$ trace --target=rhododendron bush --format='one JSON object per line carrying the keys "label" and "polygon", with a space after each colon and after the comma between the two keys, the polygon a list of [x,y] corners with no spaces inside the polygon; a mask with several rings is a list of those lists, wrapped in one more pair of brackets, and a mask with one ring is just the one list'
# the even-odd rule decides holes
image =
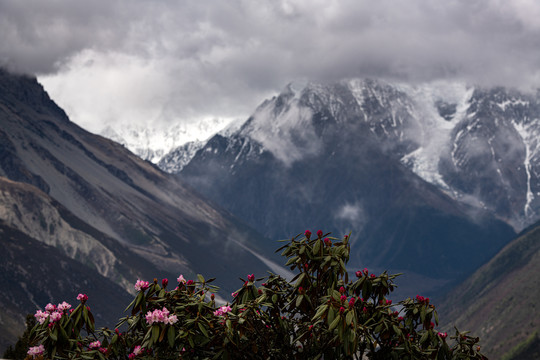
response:
{"label": "rhododendron bush", "polygon": [[436,311],[429,299],[421,296],[393,303],[388,297],[395,287],[394,280],[397,276],[384,273],[375,276],[366,269],[358,270],[350,278],[346,268],[350,250],[349,235],[340,240],[318,231],[316,237],[308,231],[289,240],[278,250],[288,259],[285,265],[297,273],[291,281],[274,274],[258,278],[252,273],[242,280],[243,284],[231,297],[228,303],[217,303],[214,294],[218,289],[202,276],[187,281],[181,274],[173,286],[168,280],[148,282],[139,279],[134,285],[138,293],[126,310],[129,315],[119,320],[116,329],[95,329],[93,316],[87,304],[91,299],[81,293],[77,298],[80,303],[75,308],[65,302],[56,306],[51,304],[34,314],[38,321],[31,334],[32,345],[28,352],[28,358],[108,359],[390,359],[484,359],[476,338],[457,330],[452,336],[437,331],[438,320]]}

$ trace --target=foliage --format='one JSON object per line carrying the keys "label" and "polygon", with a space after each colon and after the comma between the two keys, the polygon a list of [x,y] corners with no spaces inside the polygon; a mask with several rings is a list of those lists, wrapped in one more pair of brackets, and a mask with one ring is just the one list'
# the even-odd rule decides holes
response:
{"label": "foliage", "polygon": [[457,331],[454,337],[434,330],[439,321],[434,306],[424,297],[409,298],[394,304],[388,297],[395,287],[394,280],[398,275],[390,275],[385,272],[377,276],[365,269],[356,271],[354,279],[350,279],[346,267],[350,252],[349,236],[339,239],[327,237],[319,230],[316,237],[308,231],[289,240],[279,251],[288,259],[286,265],[298,274],[290,281],[272,273],[261,279],[249,274],[240,289],[232,294],[232,302],[217,305],[212,280],[199,275],[196,280],[185,280],[181,274],[175,289],[167,290],[168,280],[148,282],[138,280],[135,286],[138,293],[127,309],[128,315],[120,320],[115,330],[94,328],[94,320],[83,294],[79,295],[80,304],[74,309],[63,304],[46,306],[46,312],[35,313],[39,323],[32,329],[32,346],[27,357],[75,359],[324,359],[485,359],[477,344],[479,339]]}

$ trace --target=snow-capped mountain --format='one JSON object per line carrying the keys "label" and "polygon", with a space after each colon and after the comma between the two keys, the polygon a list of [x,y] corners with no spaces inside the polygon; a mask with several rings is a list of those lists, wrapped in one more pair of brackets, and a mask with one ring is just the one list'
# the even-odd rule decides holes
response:
{"label": "snow-capped mountain", "polygon": [[[292,85],[287,86],[280,95],[261,104],[254,113],[238,130],[220,135],[228,139],[230,146],[238,146],[239,140],[242,144],[242,150],[245,154],[247,142],[256,155],[267,151],[288,166],[298,160],[321,151],[314,140],[323,137],[326,131],[337,126],[344,131],[358,131],[358,126],[367,127],[370,139],[378,142],[386,154],[398,159],[421,178],[434,185],[456,200],[481,209],[487,209],[517,229],[521,229],[540,218],[540,147],[538,140],[540,133],[540,103],[537,94],[528,94],[502,88],[483,89],[456,82],[438,82],[417,85],[395,84],[372,80],[351,80],[333,84],[309,84],[296,91]],[[165,155],[160,165],[166,172],[179,172],[206,142],[196,142]],[[235,156],[237,161],[242,161],[242,156]]]}
{"label": "snow-capped mountain", "polygon": [[[138,156],[154,163],[158,163],[164,155],[190,142],[201,144],[211,136],[225,128],[232,121],[229,119],[215,118],[200,121],[195,123],[178,123],[170,125],[152,125],[152,126],[132,124],[128,125],[122,124],[112,124],[103,129],[99,134],[123,145]],[[194,145],[186,146],[186,151],[190,151]],[[175,166],[170,169],[175,170]]]}

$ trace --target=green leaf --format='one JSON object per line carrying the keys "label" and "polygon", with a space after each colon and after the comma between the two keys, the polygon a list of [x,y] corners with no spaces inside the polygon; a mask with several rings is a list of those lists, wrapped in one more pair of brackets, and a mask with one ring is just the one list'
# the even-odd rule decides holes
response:
{"label": "green leaf", "polygon": [[316,256],[320,251],[322,242],[321,240],[316,240],[316,241],[313,247],[313,252]]}
{"label": "green leaf", "polygon": [[337,327],[341,319],[338,315],[332,322],[329,327],[329,331],[331,331]]}
{"label": "green leaf", "polygon": [[401,336],[402,334],[402,332],[400,328],[394,324],[392,327],[397,336]]}
{"label": "green leaf", "polygon": [[159,325],[153,325],[152,328],[151,342],[154,343],[156,343],[159,337],[160,331]]}
{"label": "green leaf", "polygon": [[346,317],[346,324],[349,325],[353,322],[354,314],[354,312],[352,311],[348,311]]}
{"label": "green leaf", "polygon": [[205,336],[208,338],[209,336],[207,330],[202,323],[201,324],[199,321],[198,326],[200,330],[204,335]]}
{"label": "green leaf", "polygon": [[295,263],[298,258],[298,256],[296,256],[291,258],[290,258],[285,265],[285,267],[286,267],[294,263]]}
{"label": "green leaf", "polygon": [[313,322],[315,321],[322,316],[322,315],[328,308],[328,306],[329,305],[325,304],[319,307],[316,313],[311,320]]}
{"label": "green leaf", "polygon": [[200,283],[205,283],[205,279],[204,278],[201,274],[197,274],[197,278]]}
{"label": "green leaf", "polygon": [[429,336],[429,332],[427,331],[426,330],[420,339],[420,344],[422,344],[426,342],[428,340]]}
{"label": "green leaf", "polygon": [[327,316],[327,320],[329,326],[334,320],[335,316],[335,310],[333,308],[329,308],[328,314]]}
{"label": "green leaf", "polygon": [[303,281],[306,276],[306,273],[301,273],[301,274],[298,278],[298,279],[295,284],[294,287],[297,288],[301,285]]}
{"label": "green leaf", "polygon": [[301,304],[304,298],[304,295],[299,295],[296,299],[296,306],[297,308],[300,307]]}

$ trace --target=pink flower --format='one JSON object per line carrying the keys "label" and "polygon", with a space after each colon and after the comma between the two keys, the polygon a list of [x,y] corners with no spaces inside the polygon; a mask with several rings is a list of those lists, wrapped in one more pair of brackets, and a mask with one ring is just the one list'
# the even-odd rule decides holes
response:
{"label": "pink flower", "polygon": [[55,322],[61,319],[63,313],[56,311],[52,313],[51,313],[50,317],[50,321],[53,322]]}
{"label": "pink flower", "polygon": [[364,268],[363,272],[365,276],[368,276],[369,272],[367,268]]}
{"label": "pink flower", "polygon": [[145,317],[148,325],[152,325],[153,323],[157,323],[172,324],[176,323],[178,320],[176,315],[173,315],[169,316],[170,313],[169,310],[164,307],[163,306],[162,310],[156,309],[155,310],[151,312],[152,311],[147,312],[146,316]]}
{"label": "pink flower", "polygon": [[28,355],[34,357],[41,355],[43,355],[45,351],[44,345],[40,345],[38,346],[32,347],[31,346],[27,352]]}
{"label": "pink flower", "polygon": [[104,354],[108,353],[107,352],[107,348],[100,347],[98,350],[100,350],[98,351]]}
{"label": "pink flower", "polygon": [[97,349],[101,346],[101,342],[98,340],[93,342],[92,341],[89,345],[89,348],[92,349]]}
{"label": "pink flower", "polygon": [[311,235],[311,232],[308,230],[306,230],[304,234],[307,239],[309,240]]}
{"label": "pink flower", "polygon": [[370,276],[371,278],[375,278],[376,277],[375,274],[371,274]]}
{"label": "pink flower", "polygon": [[386,300],[386,305],[391,305],[392,304],[392,300]]}
{"label": "pink flower", "polygon": [[60,305],[59,303],[57,309],[60,311],[62,311],[70,309],[72,306],[68,303],[64,301]]}
{"label": "pink flower", "polygon": [[185,284],[186,282],[185,277],[184,279],[183,275],[181,275],[177,278],[177,282],[180,283],[181,283]]}
{"label": "pink flower", "polygon": [[50,303],[45,306],[45,310],[50,313],[51,313],[56,310],[56,306]]}
{"label": "pink flower", "polygon": [[438,332],[438,336],[442,338],[443,340],[446,339],[447,335],[447,334],[445,331],[444,333]]}
{"label": "pink flower", "polygon": [[339,290],[340,293],[343,294],[345,293],[345,289],[342,285]]}
{"label": "pink flower", "polygon": [[214,315],[217,316],[221,316],[233,310],[232,309],[229,305],[225,305],[219,308],[215,311],[214,310]]}
{"label": "pink flower", "polygon": [[362,271],[358,270],[358,272],[357,270],[355,274],[358,278],[362,277]]}
{"label": "pink flower", "polygon": [[347,296],[346,295],[341,295],[340,299],[343,304],[346,300],[347,298]]}
{"label": "pink flower", "polygon": [[88,300],[88,296],[85,294],[78,294],[77,299],[78,300],[82,302],[83,303],[87,301]]}
{"label": "pink flower", "polygon": [[138,345],[134,347],[133,354],[136,355],[136,356],[141,354],[144,350],[145,349]]}
{"label": "pink flower", "polygon": [[247,276],[248,280],[248,281],[252,282],[256,281],[255,280],[254,274],[249,275]]}
{"label": "pink flower", "polygon": [[36,314],[34,316],[39,323],[42,324],[46,321],[49,316],[49,313],[45,312],[44,312],[41,310],[37,310]]}
{"label": "pink flower", "polygon": [[321,238],[322,238],[323,234],[323,231],[322,230],[318,230],[317,233],[318,237]]}
{"label": "pink flower", "polygon": [[165,324],[171,324],[169,325],[175,324],[178,320],[177,316],[176,315],[172,315],[170,316],[166,319]]}
{"label": "pink flower", "polygon": [[166,288],[166,287],[168,284],[168,280],[169,279],[165,278],[163,279],[162,280],[162,287],[165,288]]}
{"label": "pink flower", "polygon": [[149,282],[147,281],[143,281],[139,279],[138,279],[134,286],[135,290],[138,291],[143,291],[149,288]]}

